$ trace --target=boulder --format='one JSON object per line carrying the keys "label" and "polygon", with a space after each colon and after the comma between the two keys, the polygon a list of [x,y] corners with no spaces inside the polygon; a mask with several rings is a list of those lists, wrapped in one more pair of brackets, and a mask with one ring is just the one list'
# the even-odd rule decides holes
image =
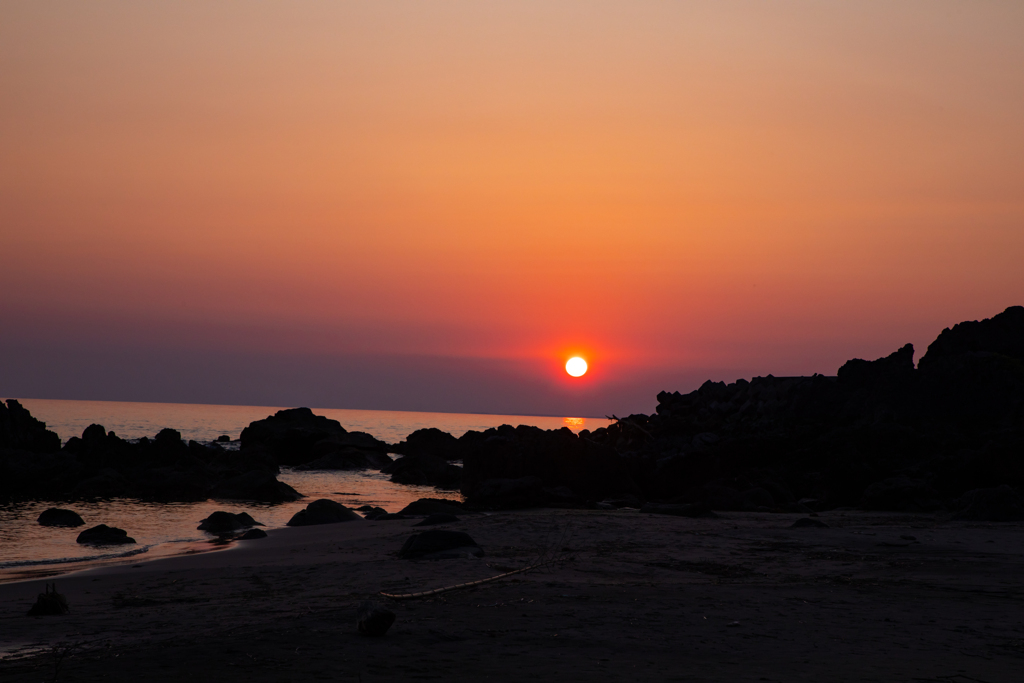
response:
{"label": "boulder", "polygon": [[253,528],[255,529],[250,529],[240,536],[239,536],[237,540],[253,540],[265,538],[269,535],[264,530]]}
{"label": "boulder", "polygon": [[37,520],[39,524],[44,526],[67,527],[74,527],[81,526],[85,524],[84,520],[76,512],[67,509],[53,508],[49,508],[40,514]]}
{"label": "boulder", "polygon": [[413,525],[417,527],[422,526],[428,526],[451,523],[460,521],[459,517],[452,514],[444,513],[437,513],[428,516],[417,524]]}
{"label": "boulder", "polygon": [[128,536],[126,531],[115,527],[109,527],[105,524],[101,524],[84,531],[79,534],[77,538],[77,544],[104,545],[135,544],[136,540]]}
{"label": "boulder", "polygon": [[311,503],[304,509],[297,513],[287,522],[287,526],[302,526],[328,524],[352,521],[362,521],[363,517],[354,511],[337,502],[327,499],[319,499]]}
{"label": "boulder", "polygon": [[236,531],[245,528],[249,528],[255,526],[264,526],[255,520],[246,512],[236,513],[231,513],[224,511],[215,511],[201,522],[197,529],[217,533],[223,533]]}
{"label": "boulder", "polygon": [[456,514],[461,514],[465,512],[462,503],[453,500],[430,498],[423,498],[414,501],[398,512],[398,514],[415,516],[422,515],[428,515],[441,513]]}
{"label": "boulder", "polygon": [[237,476],[229,478],[221,482],[213,488],[210,497],[215,498],[227,499],[250,500],[262,502],[291,502],[304,497],[288,485],[280,481],[271,473],[259,470],[253,470]]}
{"label": "boulder", "polygon": [[976,489],[967,492],[958,502],[958,510],[953,517],[958,520],[1004,522],[1024,520],[1024,501],[1009,485],[1002,485],[994,488]]}
{"label": "boulder", "polygon": [[38,594],[37,601],[27,613],[28,616],[48,616],[65,614],[69,612],[69,606],[64,595],[57,593],[55,584],[45,584],[45,592],[42,594]]}
{"label": "boulder", "polygon": [[472,557],[480,557],[484,555],[483,551],[467,533],[463,532],[444,530],[430,530],[409,536],[399,553],[399,557],[405,559],[425,559],[429,560],[448,559],[458,559]]}
{"label": "boulder", "polygon": [[363,635],[377,637],[384,636],[397,617],[394,613],[371,601],[363,601],[357,608],[357,629]]}

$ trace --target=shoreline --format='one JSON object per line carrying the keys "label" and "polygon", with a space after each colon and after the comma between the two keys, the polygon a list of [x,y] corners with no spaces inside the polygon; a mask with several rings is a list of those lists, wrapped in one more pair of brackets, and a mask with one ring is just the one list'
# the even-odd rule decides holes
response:
{"label": "shoreline", "polygon": [[[462,680],[635,680],[636,676],[706,680],[928,680],[960,675],[996,683],[1014,681],[1024,664],[1024,627],[1018,615],[1024,596],[1018,573],[1024,562],[1024,524],[946,522],[930,514],[845,512],[821,513],[831,528],[790,528],[796,514],[726,513],[715,519],[691,519],[626,511],[539,509],[470,517],[441,528],[468,532],[487,554],[479,559],[409,562],[396,556],[417,520],[373,521],[270,530],[268,537],[214,552],[85,570],[57,579],[57,589],[68,598],[72,612],[61,617],[24,617],[44,581],[0,584],[0,642],[23,642],[20,651],[0,657],[0,673],[16,680],[53,672],[54,654],[62,648],[61,680],[126,679],[177,680],[189,675],[225,681],[340,680],[380,681],[419,678]],[[411,593],[486,578],[527,565],[546,550],[570,553],[574,560],[498,581],[421,600],[387,601],[378,592]],[[396,623],[384,638],[362,638],[355,632],[355,605],[371,597],[398,614]]]}

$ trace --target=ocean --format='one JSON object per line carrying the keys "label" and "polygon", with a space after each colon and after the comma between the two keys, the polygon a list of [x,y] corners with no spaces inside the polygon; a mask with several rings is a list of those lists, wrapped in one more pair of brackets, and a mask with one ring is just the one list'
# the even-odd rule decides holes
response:
{"label": "ocean", "polygon": [[[356,472],[344,471],[299,472],[284,467],[279,478],[307,497],[294,503],[270,504],[210,500],[190,503],[150,503],[127,498],[58,504],[46,501],[0,505],[0,582],[35,578],[106,564],[213,550],[223,547],[214,535],[196,529],[200,521],[216,510],[246,511],[269,529],[283,527],[293,514],[316,498],[329,498],[353,508],[368,504],[395,512],[417,498],[431,497],[461,500],[459,492],[391,483],[388,476],[375,471]],[[270,416],[282,407],[21,399],[22,404],[65,442],[95,422],[126,439],[152,437],[166,426],[180,431],[184,440],[211,441],[224,434],[235,440],[250,422]],[[312,408],[314,412],[339,421],[349,431],[363,431],[389,443],[397,443],[419,428],[435,427],[459,437],[469,430],[481,430],[502,425],[531,425],[546,429],[592,430],[609,424],[608,419],[596,418],[440,413]],[[79,531],[101,523],[124,529],[137,541],[137,545],[100,548],[76,544]],[[81,515],[87,526],[74,529],[43,527],[36,522],[39,513],[51,506],[71,508]]]}

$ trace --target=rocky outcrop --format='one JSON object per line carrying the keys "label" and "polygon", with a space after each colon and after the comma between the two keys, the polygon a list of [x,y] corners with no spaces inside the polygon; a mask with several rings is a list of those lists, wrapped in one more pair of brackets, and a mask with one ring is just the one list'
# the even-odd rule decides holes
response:
{"label": "rocky outcrop", "polygon": [[319,499],[311,503],[304,509],[297,513],[287,522],[287,526],[303,526],[327,524],[354,521],[362,521],[363,517],[354,511],[337,502],[327,499]]}
{"label": "rocky outcrop", "polygon": [[[73,437],[58,451],[35,452],[24,450],[0,449],[0,499],[45,499],[54,500],[128,497],[156,501],[187,501],[204,500],[210,497],[275,502],[293,501],[302,496],[276,479],[277,465],[267,456],[261,457],[257,449],[243,456],[239,452],[226,450],[216,442],[208,444],[182,440],[180,433],[172,429],[163,429],[155,437],[129,441],[107,431],[102,425],[94,424],[86,428],[80,437]],[[34,421],[25,413],[15,411],[20,425],[31,425]]]}
{"label": "rocky outcrop", "polygon": [[[252,423],[241,432],[241,453],[254,452],[268,453],[278,465],[297,466],[333,455],[343,460],[350,449],[364,451],[364,467],[380,468],[387,459],[388,445],[363,432],[349,432],[336,421],[323,416],[315,415],[309,408],[296,408],[279,411],[272,416]],[[349,463],[357,463],[358,459],[349,459]],[[375,467],[374,462],[381,463]]]}
{"label": "rocky outcrop", "polygon": [[22,450],[33,453],[55,453],[60,449],[61,445],[58,435],[46,429],[46,424],[36,419],[16,399],[8,399],[5,404],[0,402],[0,449]]}
{"label": "rocky outcrop", "polygon": [[805,512],[851,505],[873,510],[934,511],[954,509],[967,491],[1008,486],[1014,496],[1024,483],[1024,307],[1012,307],[988,320],[959,324],[939,335],[915,369],[913,347],[909,344],[878,360],[853,359],[842,366],[835,377],[761,377],[729,383],[709,381],[688,394],[661,392],[654,415],[630,415],[592,432],[508,427],[468,433],[459,439],[464,456],[463,492],[470,507],[493,508],[552,505],[552,494],[588,500],[596,507],[617,507],[604,501],[633,499],[658,505],[699,505],[715,510]]}
{"label": "rocky outcrop", "polygon": [[[620,453],[612,446],[587,438],[589,434],[577,435],[567,428],[548,431],[528,426],[513,427],[507,425],[482,432],[469,431],[459,440],[464,444],[463,493],[471,504],[491,507],[503,503],[489,502],[504,498],[521,507],[542,504],[547,501],[569,500],[579,497],[596,500],[623,493],[639,495],[641,491]],[[525,481],[532,476],[540,483]]]}

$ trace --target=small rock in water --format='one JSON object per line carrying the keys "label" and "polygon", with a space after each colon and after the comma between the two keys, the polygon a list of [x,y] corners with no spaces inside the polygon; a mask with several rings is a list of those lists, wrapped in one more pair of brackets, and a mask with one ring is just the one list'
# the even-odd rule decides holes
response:
{"label": "small rock in water", "polygon": [[47,526],[70,527],[81,526],[85,524],[84,520],[75,512],[67,509],[53,508],[49,508],[40,514],[37,521],[40,525]]}
{"label": "small rock in water", "polygon": [[231,437],[227,435],[222,435],[218,437],[216,441],[221,442],[229,442],[231,441]]}
{"label": "small rock in water", "polygon": [[378,637],[384,635],[396,619],[396,615],[392,612],[371,601],[364,601],[357,607],[357,624],[359,632],[364,635]]}
{"label": "small rock in water", "polygon": [[77,538],[77,543],[82,544],[108,545],[127,544],[132,544],[136,543],[135,539],[128,536],[126,531],[115,527],[109,527],[105,524],[101,524],[81,532]]}
{"label": "small rock in water", "polygon": [[238,540],[252,540],[265,538],[269,535],[266,532],[260,529],[250,529],[240,536],[239,535]]}
{"label": "small rock in water", "polygon": [[302,526],[337,523],[352,521],[364,521],[362,517],[354,511],[337,502],[327,499],[320,499],[311,503],[304,509],[295,514],[288,522],[286,526]]}
{"label": "small rock in water", "polygon": [[263,526],[262,524],[254,520],[249,514],[244,512],[235,514],[223,511],[216,511],[201,522],[197,529],[216,533],[219,532],[228,532],[255,526]]}
{"label": "small rock in water", "polygon": [[795,521],[791,526],[791,528],[831,528],[828,524],[818,519],[806,518],[802,518]]}
{"label": "small rock in water", "polygon": [[460,521],[458,517],[452,514],[444,513],[436,513],[428,516],[420,522],[412,526],[427,526],[441,524],[451,523]]}
{"label": "small rock in water", "polygon": [[66,597],[56,592],[56,588],[55,584],[46,584],[45,591],[43,594],[39,594],[36,602],[28,612],[27,616],[61,615],[69,612],[69,608]]}

